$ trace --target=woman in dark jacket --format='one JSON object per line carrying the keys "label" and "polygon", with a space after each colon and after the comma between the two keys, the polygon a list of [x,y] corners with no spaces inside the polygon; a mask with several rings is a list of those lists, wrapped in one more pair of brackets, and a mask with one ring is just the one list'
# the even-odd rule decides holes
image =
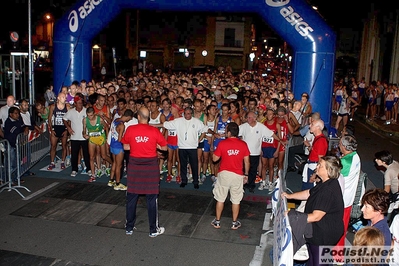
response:
{"label": "woman in dark jacket", "polygon": [[303,212],[307,214],[307,223],[312,223],[312,238],[305,238],[309,253],[309,259],[307,263],[308,266],[319,265],[319,250],[320,246],[335,246],[344,232],[343,217],[344,204],[340,184],[338,180],[342,166],[339,159],[334,156],[323,156],[320,160],[316,168],[316,177],[320,180],[313,188],[290,194],[283,192],[282,196],[288,199],[306,200],[305,211]]}

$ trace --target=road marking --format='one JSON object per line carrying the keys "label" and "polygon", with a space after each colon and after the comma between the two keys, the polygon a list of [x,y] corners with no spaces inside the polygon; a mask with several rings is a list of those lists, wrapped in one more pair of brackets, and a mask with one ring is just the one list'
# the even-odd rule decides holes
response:
{"label": "road marking", "polygon": [[53,182],[53,183],[35,192],[24,198],[22,199],[24,200],[28,200],[40,194],[45,191],[50,189],[55,186],[59,184],[59,182]]}

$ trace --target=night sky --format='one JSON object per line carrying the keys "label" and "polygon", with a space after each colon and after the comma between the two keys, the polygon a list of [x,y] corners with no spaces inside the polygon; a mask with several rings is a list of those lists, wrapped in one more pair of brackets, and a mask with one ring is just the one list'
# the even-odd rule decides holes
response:
{"label": "night sky", "polygon": [[[348,28],[361,29],[362,23],[362,19],[366,18],[371,4],[369,4],[375,0],[365,0],[356,4],[359,6],[354,6],[354,4],[348,5],[349,4],[347,0],[307,0],[312,4],[318,7],[318,11],[326,21],[335,31],[339,31],[340,28]],[[0,16],[1,27],[0,28],[0,40],[9,40],[9,32],[16,31],[21,35],[28,34],[28,0],[15,0],[7,3],[7,7],[4,6],[1,11],[4,13]],[[32,19],[32,28],[34,25],[35,21],[43,17],[46,12],[51,12],[59,16],[68,11],[71,5],[77,2],[73,0],[37,0],[31,1]],[[376,3],[385,2],[385,8],[392,10],[394,7],[383,0]],[[10,19],[10,14],[12,18]]]}

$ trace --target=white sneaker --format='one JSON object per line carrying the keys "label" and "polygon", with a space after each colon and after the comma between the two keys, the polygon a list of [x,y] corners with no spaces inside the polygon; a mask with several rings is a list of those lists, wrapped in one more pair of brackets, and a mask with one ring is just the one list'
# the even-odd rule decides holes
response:
{"label": "white sneaker", "polygon": [[65,160],[65,166],[67,167],[71,165],[71,160],[70,156],[67,156]]}
{"label": "white sneaker", "polygon": [[202,173],[200,175],[200,182],[203,183],[204,183],[206,179],[206,175]]}
{"label": "white sneaker", "polygon": [[77,173],[76,171],[72,171],[70,176],[72,177],[76,177]]}
{"label": "white sneaker", "polygon": [[259,184],[258,190],[264,190],[266,188],[266,184],[265,181],[261,181]]}
{"label": "white sneaker", "polygon": [[150,235],[148,236],[153,238],[158,236],[159,235],[163,234],[165,232],[165,228],[163,227],[158,227],[157,230],[157,232],[152,233],[148,234]]}
{"label": "white sneaker", "polygon": [[271,192],[274,191],[275,185],[274,187],[274,183],[269,183],[268,189],[270,193]]}

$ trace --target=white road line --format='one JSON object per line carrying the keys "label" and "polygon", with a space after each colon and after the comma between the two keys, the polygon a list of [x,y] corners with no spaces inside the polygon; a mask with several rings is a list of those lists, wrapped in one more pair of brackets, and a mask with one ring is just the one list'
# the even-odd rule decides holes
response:
{"label": "white road line", "polygon": [[53,183],[35,192],[24,198],[22,199],[25,200],[29,200],[34,197],[40,194],[45,191],[50,189],[55,186],[59,184],[59,182],[53,182]]}

